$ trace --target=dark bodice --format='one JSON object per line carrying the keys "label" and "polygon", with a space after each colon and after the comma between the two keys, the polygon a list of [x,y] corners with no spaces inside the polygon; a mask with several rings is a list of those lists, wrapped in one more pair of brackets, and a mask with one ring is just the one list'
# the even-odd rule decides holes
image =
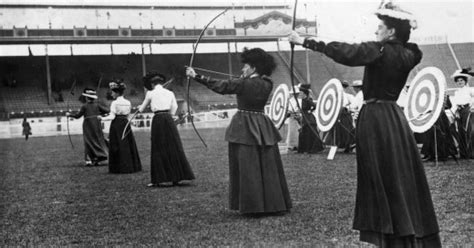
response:
{"label": "dark bodice", "polygon": [[301,107],[304,112],[312,112],[316,108],[316,104],[313,102],[312,98],[309,97],[307,98],[302,99],[302,105]]}
{"label": "dark bodice", "polygon": [[349,66],[365,66],[363,82],[363,94],[365,100],[374,98],[384,100],[396,101],[403,87],[406,83],[409,73],[421,60],[422,54],[417,45],[411,43],[403,44],[397,40],[391,40],[384,42],[366,42],[358,44],[351,44],[339,42],[332,42],[327,44],[307,39],[304,44],[305,47],[321,52],[331,58],[336,62]]}
{"label": "dark bodice", "polygon": [[71,115],[71,116],[75,118],[80,118],[82,115],[85,118],[93,116],[105,115],[105,114],[109,113],[109,110],[95,102],[89,102],[83,105],[78,113]]}
{"label": "dark bodice", "polygon": [[216,80],[208,77],[198,76],[195,80],[205,85],[210,89],[220,94],[236,94],[238,109],[247,111],[238,111],[233,117],[226,131],[225,140],[231,143],[236,143],[240,144],[266,146],[272,146],[277,144],[281,139],[280,134],[269,117],[264,114],[264,108],[271,93],[273,86],[271,79],[267,77],[263,77],[243,78],[227,80]]}
{"label": "dark bodice", "polygon": [[309,97],[307,98],[302,99],[302,106],[301,104],[302,114],[304,115],[302,119],[302,124],[305,125],[309,124],[310,125],[316,125],[316,120],[313,114],[312,113],[315,109],[316,108],[316,104],[313,102],[312,98]]}
{"label": "dark bodice", "polygon": [[198,76],[195,80],[205,85],[210,89],[220,94],[236,94],[238,108],[243,110],[258,111],[263,112],[265,106],[273,88],[273,84],[270,78],[266,77],[243,78],[227,80],[217,80],[206,77]]}

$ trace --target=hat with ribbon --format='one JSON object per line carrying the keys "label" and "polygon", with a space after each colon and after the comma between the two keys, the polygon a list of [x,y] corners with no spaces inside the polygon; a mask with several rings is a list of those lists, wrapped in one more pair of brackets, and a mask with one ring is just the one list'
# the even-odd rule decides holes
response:
{"label": "hat with ribbon", "polygon": [[97,95],[96,91],[89,88],[85,88],[82,94],[82,95],[89,98],[96,99],[98,98]]}
{"label": "hat with ribbon", "polygon": [[465,78],[466,82],[467,81],[473,76],[474,72],[470,72],[471,68],[464,68],[460,70],[456,70],[452,76],[450,77],[456,80],[456,78],[461,77]]}

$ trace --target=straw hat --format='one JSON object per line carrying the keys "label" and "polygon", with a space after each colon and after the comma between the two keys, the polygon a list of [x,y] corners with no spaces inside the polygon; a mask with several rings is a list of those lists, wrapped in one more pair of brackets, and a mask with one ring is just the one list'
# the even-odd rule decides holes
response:
{"label": "straw hat", "polygon": [[82,94],[83,96],[88,97],[93,99],[97,99],[98,98],[97,95],[96,91],[88,88],[84,89],[84,90]]}

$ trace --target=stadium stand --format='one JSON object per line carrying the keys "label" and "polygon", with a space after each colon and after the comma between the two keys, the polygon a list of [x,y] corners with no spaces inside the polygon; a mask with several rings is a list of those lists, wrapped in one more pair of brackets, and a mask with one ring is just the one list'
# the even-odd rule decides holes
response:
{"label": "stadium stand", "polygon": [[[68,109],[78,109],[82,104],[77,100],[84,87],[96,88],[101,75],[102,79],[99,95],[105,105],[109,105],[111,101],[106,101],[107,87],[109,82],[118,78],[127,82],[128,88],[127,96],[131,101],[133,106],[139,105],[145,96],[141,81],[142,74],[141,61],[141,56],[136,54],[124,55],[76,56],[50,56],[53,100],[48,106],[46,84],[45,61],[44,56],[8,57],[0,57],[0,71],[3,83],[0,87],[0,116],[7,117],[13,113],[18,116],[21,112],[37,115],[62,115]],[[348,67],[337,64],[325,56],[314,52],[309,52],[309,60],[310,76],[312,88],[316,95],[327,81],[332,78],[344,79],[350,81],[362,78],[363,74],[363,67]],[[188,64],[191,54],[161,54],[157,55],[146,55],[146,69],[164,72],[168,78],[175,78],[169,87],[176,95],[179,102],[183,103],[187,100],[186,91],[186,79],[184,73],[184,66]],[[421,45],[420,47],[424,54],[422,61],[410,75],[410,81],[420,69],[429,66],[435,66],[441,69],[447,78],[448,88],[456,87],[449,77],[457,68],[453,57],[446,43],[436,45]],[[235,107],[236,101],[234,96],[216,94],[202,85],[192,81],[190,92],[190,104],[194,112]],[[240,53],[223,53],[211,54],[204,53],[195,57],[194,66],[231,74],[238,76],[241,72]],[[271,77],[276,85],[284,83],[290,86],[289,61],[289,51],[271,52],[277,64],[277,68]],[[454,51],[461,65],[466,66],[472,66],[474,62],[473,54],[474,43],[452,44]],[[297,74],[295,83],[306,82],[306,51],[296,51],[295,56],[295,70]],[[75,79],[77,83],[74,96],[68,94]],[[8,83],[15,79],[17,83],[16,87],[11,87]],[[225,79],[226,76],[213,75],[214,77]],[[63,101],[59,101],[58,94],[62,95]],[[229,55],[231,64],[229,69]],[[213,74],[202,72],[208,75]]]}
{"label": "stadium stand", "polygon": [[462,67],[469,67],[474,68],[474,43],[462,43],[460,44],[452,44],[452,47],[456,55],[459,62]]}
{"label": "stadium stand", "polygon": [[452,54],[449,49],[448,44],[436,44],[432,45],[423,45],[419,47],[423,53],[423,57],[421,61],[412,71],[409,76],[409,80],[413,79],[418,72],[423,68],[430,66],[438,67],[444,74],[447,80],[447,88],[457,87],[452,80],[449,80],[449,77],[457,68],[455,61]]}

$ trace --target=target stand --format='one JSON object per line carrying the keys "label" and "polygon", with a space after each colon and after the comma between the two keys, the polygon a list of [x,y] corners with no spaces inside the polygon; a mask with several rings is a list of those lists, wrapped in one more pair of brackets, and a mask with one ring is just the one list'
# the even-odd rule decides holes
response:
{"label": "target stand", "polygon": [[[284,123],[286,119],[287,109],[288,111],[289,91],[287,84],[280,84],[275,90],[272,97],[269,110],[268,111],[268,115],[274,124],[278,130]],[[286,143],[285,145],[279,144],[280,154],[288,154],[288,146]]]}
{"label": "target stand", "polygon": [[[330,79],[324,86],[321,91],[317,101],[316,110],[316,120],[318,128],[323,132],[327,132],[331,130],[334,126],[338,119],[341,111],[343,100],[343,92],[342,83],[337,79]],[[337,150],[337,146],[331,146],[327,159],[329,160],[333,160]],[[335,139],[336,136],[335,129],[333,133]]]}
{"label": "target stand", "polygon": [[[446,88],[446,80],[444,75],[441,70],[435,67],[426,67],[419,72],[411,82],[408,94],[408,100],[407,105],[404,110],[404,113],[413,132],[422,133],[426,131],[432,127],[438,119],[443,110]],[[435,160],[436,168],[438,165],[438,150],[436,136],[436,127],[434,131],[435,149]]]}

